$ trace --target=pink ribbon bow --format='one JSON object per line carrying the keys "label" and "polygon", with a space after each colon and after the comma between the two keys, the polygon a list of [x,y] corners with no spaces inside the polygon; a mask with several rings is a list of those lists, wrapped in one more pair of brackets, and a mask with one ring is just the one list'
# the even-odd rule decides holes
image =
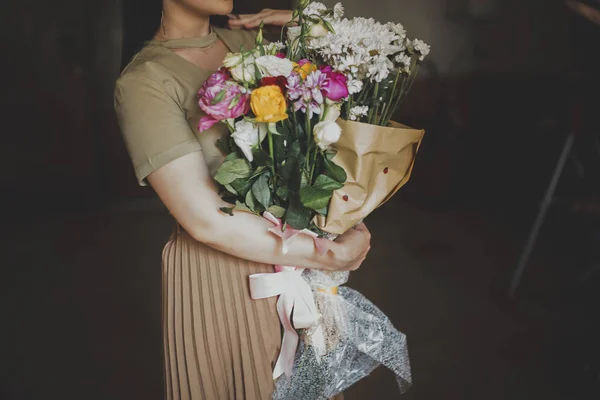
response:
{"label": "pink ribbon bow", "polygon": [[[295,355],[299,340],[296,330],[313,327],[317,325],[320,317],[314,299],[313,292],[309,285],[301,276],[304,268],[276,265],[275,269],[276,273],[253,274],[249,278],[249,282],[251,298],[255,300],[278,296],[277,309],[280,320],[284,330],[280,354],[273,371],[273,380],[284,374],[291,377]],[[324,255],[328,250],[317,234],[308,230],[299,231],[287,226],[284,231],[282,221],[266,211],[263,216],[276,226],[268,230],[283,239],[283,252],[286,254],[293,239],[300,235],[306,235],[313,238],[319,252]]]}

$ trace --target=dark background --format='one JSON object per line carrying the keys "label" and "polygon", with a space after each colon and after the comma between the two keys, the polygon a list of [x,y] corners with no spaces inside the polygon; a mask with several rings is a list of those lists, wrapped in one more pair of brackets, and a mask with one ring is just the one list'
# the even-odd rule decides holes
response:
{"label": "dark background", "polygon": [[[600,27],[569,10],[562,1],[522,0],[346,0],[348,13],[404,22],[410,33],[432,44],[432,53],[397,120],[427,131],[411,182],[388,204],[368,219],[375,240],[369,259],[350,283],[381,307],[409,338],[415,385],[405,399],[552,399],[583,400],[600,398],[599,294],[600,284],[600,168],[599,115]],[[0,167],[4,222],[2,294],[2,339],[0,347],[0,399],[162,399],[160,323],[160,254],[173,222],[149,187],[138,187],[113,114],[112,89],[123,63],[155,32],[160,20],[160,2],[139,0],[53,1],[4,1],[0,22],[4,82],[0,94],[4,144]],[[567,136],[573,130],[578,136],[516,296],[509,299],[506,290]],[[398,398],[391,375],[382,369],[349,391],[347,399]],[[238,13],[291,6],[282,1],[259,0],[236,3]],[[598,8],[598,0],[586,0]]]}

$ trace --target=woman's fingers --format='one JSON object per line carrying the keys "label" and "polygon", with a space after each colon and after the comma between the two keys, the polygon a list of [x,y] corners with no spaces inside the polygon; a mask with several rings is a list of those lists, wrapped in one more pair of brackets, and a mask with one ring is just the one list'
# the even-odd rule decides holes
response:
{"label": "woman's fingers", "polygon": [[233,27],[241,27],[252,28],[256,27],[260,25],[261,21],[266,24],[270,22],[267,21],[272,14],[272,10],[266,9],[257,14],[242,14],[237,16],[237,18],[229,20],[229,25]]}
{"label": "woman's fingers", "polygon": [[242,14],[235,17],[230,16],[229,25],[232,28],[241,28],[243,27],[249,29],[257,28],[262,23],[269,25],[283,26],[291,20],[292,12],[288,10],[281,10],[265,9],[256,14]]}

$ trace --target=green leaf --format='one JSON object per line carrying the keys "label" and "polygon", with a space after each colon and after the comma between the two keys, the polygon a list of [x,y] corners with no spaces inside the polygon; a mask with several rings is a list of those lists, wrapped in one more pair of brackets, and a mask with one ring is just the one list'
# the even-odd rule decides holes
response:
{"label": "green leaf", "polygon": [[263,174],[256,180],[252,186],[252,192],[257,201],[266,209],[271,205],[271,193],[268,182],[269,178],[267,174]]}
{"label": "green leaf", "polygon": [[240,196],[246,196],[247,192],[251,189],[252,183],[252,179],[240,178],[235,180],[229,185],[230,187],[236,191],[236,194]]}
{"label": "green leaf", "polygon": [[254,68],[256,82],[260,83],[262,79],[262,75],[260,70],[255,63]]}
{"label": "green leaf", "polygon": [[313,185],[314,188],[333,191],[340,189],[344,186],[343,184],[325,175],[319,175]]}
{"label": "green leaf", "polygon": [[333,34],[335,34],[335,31],[333,27],[329,22],[324,19],[321,19],[321,20],[328,30],[330,32]]}
{"label": "green leaf", "polygon": [[284,201],[287,201],[288,199],[288,188],[284,186],[279,186],[276,193],[279,198]]}
{"label": "green leaf", "polygon": [[279,170],[279,174],[285,182],[289,181],[295,173],[298,173],[299,167],[298,163],[300,156],[300,152],[301,150],[299,141],[296,141],[288,145],[287,150],[287,157]]}
{"label": "green leaf", "polygon": [[301,171],[301,176],[300,187],[301,189],[306,187],[309,186],[310,182],[309,181],[309,177],[308,172],[304,171]]}
{"label": "green leaf", "polygon": [[239,211],[252,212],[252,210],[243,203],[239,202],[241,201],[236,201],[236,204],[233,210],[235,211]]}
{"label": "green leaf", "polygon": [[261,149],[253,149],[253,153],[254,159],[253,161],[255,165],[259,166],[270,166],[271,164],[270,155],[265,151]]}
{"label": "green leaf", "polygon": [[328,207],[325,207],[325,208],[317,210],[316,209],[317,213],[318,213],[324,216],[327,216],[328,212]]}
{"label": "green leaf", "polygon": [[329,177],[336,181],[341,183],[345,183],[347,179],[347,175],[344,169],[326,158],[324,159],[325,167],[325,174]]}
{"label": "green leaf", "polygon": [[233,216],[233,210],[235,209],[228,207],[221,207],[220,210],[221,211],[226,214]]}
{"label": "green leaf", "polygon": [[241,98],[241,95],[239,94],[234,97],[234,98],[230,103],[228,107],[228,110],[230,110],[234,108],[239,102]]}
{"label": "green leaf", "polygon": [[279,136],[283,136],[282,134],[278,132],[277,127],[277,123],[268,123],[267,127],[269,132],[273,135]]}
{"label": "green leaf", "polygon": [[332,196],[332,191],[320,189],[308,186],[300,190],[300,198],[302,205],[308,208],[316,211],[325,208],[329,205],[330,200]]}
{"label": "green leaf", "polygon": [[266,166],[259,166],[254,172],[251,177],[251,179],[255,178],[262,174],[267,168]]}
{"label": "green leaf", "polygon": [[284,217],[286,211],[285,208],[277,206],[278,205],[273,205],[266,210],[266,211],[271,213],[271,214],[277,218],[283,218],[283,215]]}
{"label": "green leaf", "polygon": [[252,191],[248,191],[245,200],[246,205],[251,211],[255,213],[259,213],[260,211],[259,207],[252,193]]}
{"label": "green leaf", "polygon": [[239,154],[235,152],[231,152],[233,153],[230,153],[226,156],[224,161],[232,161],[241,158]]}
{"label": "green leaf", "polygon": [[229,145],[229,139],[228,137],[224,137],[222,138],[217,140],[216,144],[219,149],[223,154],[227,154],[228,156],[236,153],[232,153],[231,147]]}
{"label": "green leaf", "polygon": [[337,153],[337,149],[330,147],[330,148],[326,150],[325,155],[327,159],[331,161],[336,155]]}
{"label": "green leaf", "polygon": [[228,185],[224,185],[224,186],[227,190],[228,191],[232,194],[234,195],[238,195],[238,193],[231,185],[227,184]]}
{"label": "green leaf", "polygon": [[308,228],[311,219],[313,214],[311,210],[304,207],[300,204],[296,204],[295,200],[286,211],[285,216],[285,222],[289,224],[292,228],[300,230]]}
{"label": "green leaf", "polygon": [[246,178],[250,177],[252,171],[250,165],[243,159],[234,159],[236,160],[226,161],[221,165],[215,176],[215,180],[221,184],[226,185],[230,184],[237,179],[242,178]]}
{"label": "green leaf", "polygon": [[223,89],[215,96],[211,102],[212,105],[215,105],[219,103],[223,100],[226,95],[227,91],[224,89]]}

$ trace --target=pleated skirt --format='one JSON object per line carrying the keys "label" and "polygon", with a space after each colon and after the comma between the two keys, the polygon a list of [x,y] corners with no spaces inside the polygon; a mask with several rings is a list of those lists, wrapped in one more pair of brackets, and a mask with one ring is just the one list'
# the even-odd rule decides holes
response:
{"label": "pleated skirt", "polygon": [[280,350],[281,340],[281,330],[276,308],[276,298],[261,300],[252,300],[249,295],[248,276],[252,274],[273,272],[273,266],[246,261],[215,250],[193,239],[180,225],[176,224],[172,234],[163,251],[162,262],[162,312],[166,400],[267,400],[271,398],[274,387],[272,371]]}

